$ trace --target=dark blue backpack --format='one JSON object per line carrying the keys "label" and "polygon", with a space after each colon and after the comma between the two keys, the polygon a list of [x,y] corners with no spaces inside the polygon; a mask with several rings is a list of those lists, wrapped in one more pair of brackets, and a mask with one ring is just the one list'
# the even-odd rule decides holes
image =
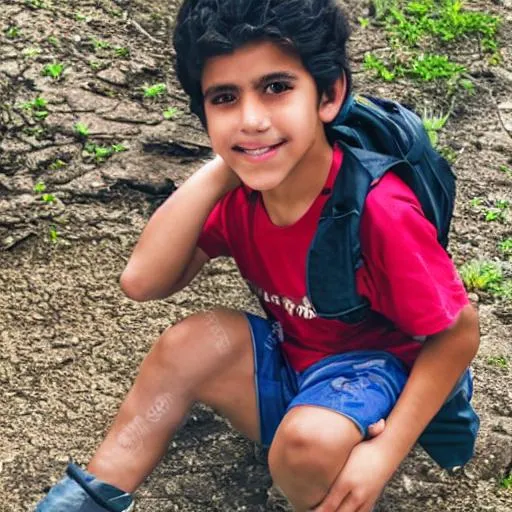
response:
{"label": "dark blue backpack", "polygon": [[420,118],[410,110],[395,102],[377,98],[361,96],[349,96],[335,121],[327,127],[327,134],[331,143],[337,142],[344,151],[343,164],[333,187],[333,191],[322,212],[316,234],[309,249],[306,276],[308,296],[320,317],[337,319],[347,323],[357,323],[364,319],[370,307],[368,301],[357,294],[355,273],[362,263],[359,237],[360,221],[367,195],[373,186],[378,186],[378,179],[392,169],[415,193],[428,220],[436,227],[440,244],[446,249],[455,198],[455,177],[447,161],[433,148]]}

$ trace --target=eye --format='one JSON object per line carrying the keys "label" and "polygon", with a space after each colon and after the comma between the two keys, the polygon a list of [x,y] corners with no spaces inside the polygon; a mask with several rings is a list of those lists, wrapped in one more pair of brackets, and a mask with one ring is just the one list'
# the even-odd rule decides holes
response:
{"label": "eye", "polygon": [[265,91],[273,95],[278,95],[283,93],[292,88],[290,85],[284,82],[280,81],[276,81],[269,84],[265,86]]}
{"label": "eye", "polygon": [[235,101],[236,99],[234,95],[229,93],[224,93],[213,97],[210,102],[214,105],[218,105],[231,103]]}

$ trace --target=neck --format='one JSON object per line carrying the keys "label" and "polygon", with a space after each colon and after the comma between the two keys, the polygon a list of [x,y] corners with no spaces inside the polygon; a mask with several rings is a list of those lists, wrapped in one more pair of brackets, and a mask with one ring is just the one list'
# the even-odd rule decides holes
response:
{"label": "neck", "polygon": [[328,177],[332,161],[333,150],[322,130],[321,134],[283,183],[274,189],[262,192],[262,199],[269,215],[275,224],[282,226],[292,224],[302,216],[320,193]]}

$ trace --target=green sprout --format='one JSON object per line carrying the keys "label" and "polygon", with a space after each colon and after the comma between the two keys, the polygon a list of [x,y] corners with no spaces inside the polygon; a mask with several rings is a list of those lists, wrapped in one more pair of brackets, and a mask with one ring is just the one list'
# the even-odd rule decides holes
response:
{"label": "green sprout", "polygon": [[127,147],[122,144],[115,144],[111,146],[112,150],[116,153],[128,151],[128,147]]}
{"label": "green sprout", "polygon": [[500,251],[504,256],[508,258],[512,257],[512,238],[507,238],[499,243],[498,246]]}
{"label": "green sprout", "polygon": [[55,244],[58,242],[59,238],[59,233],[55,225],[51,225],[49,228],[49,238],[51,242]]}
{"label": "green sprout", "polygon": [[93,157],[97,163],[101,163],[112,156],[115,153],[123,152],[128,150],[128,148],[122,144],[115,144],[111,146],[103,146],[92,143],[87,143],[84,148],[87,153],[93,156]]}
{"label": "green sprout", "polygon": [[436,147],[439,141],[438,132],[443,129],[448,119],[450,114],[448,113],[445,115],[440,114],[438,115],[430,114],[425,111],[422,119],[424,127],[429,137],[432,146]]}
{"label": "green sprout", "polygon": [[128,58],[130,55],[130,51],[128,48],[124,47],[115,47],[114,52],[116,57],[121,58]]}
{"label": "green sprout", "polygon": [[509,364],[508,359],[504,356],[491,356],[487,358],[487,363],[493,366],[498,367],[502,369],[508,369]]}
{"label": "green sprout", "polygon": [[507,212],[510,206],[510,202],[507,200],[496,200],[495,205],[487,210],[484,217],[486,222],[490,222],[497,221],[503,223],[507,220]]}
{"label": "green sprout", "polygon": [[395,73],[387,68],[383,61],[373,54],[371,53],[365,54],[363,65],[365,69],[370,70],[376,71],[379,77],[386,81],[393,81],[396,77]]}
{"label": "green sprout", "polygon": [[39,121],[44,121],[42,120],[46,119],[50,112],[42,110],[38,110],[33,112],[34,117]]}
{"label": "green sprout", "polygon": [[470,206],[473,207],[478,207],[482,205],[483,205],[484,201],[483,198],[479,197],[476,197],[470,200]]}
{"label": "green sprout", "polygon": [[48,76],[54,79],[54,80],[59,79],[62,75],[64,69],[64,65],[60,63],[51,63],[53,64],[48,64],[43,68],[42,73],[43,76]]}
{"label": "green sprout", "polygon": [[92,18],[81,13],[82,12],[78,12],[76,13],[75,14],[75,20],[81,22],[89,23],[90,22]]}
{"label": "green sprout", "polygon": [[25,0],[25,4],[29,7],[33,9],[44,9],[45,7],[45,5],[43,1],[41,0]]}
{"label": "green sprout", "polygon": [[512,489],[512,473],[510,473],[510,474],[502,479],[499,486],[505,489],[510,490]]}
{"label": "green sprout", "polygon": [[176,118],[179,113],[179,109],[175,107],[170,107],[163,112],[163,117],[167,120],[171,120]]}
{"label": "green sprout", "polygon": [[19,37],[21,33],[21,29],[19,27],[15,26],[11,26],[6,29],[5,33],[7,38],[13,39]]}
{"label": "green sprout", "polygon": [[361,27],[362,28],[364,29],[368,27],[370,23],[370,20],[367,18],[363,17],[359,17],[358,20],[359,23]]}
{"label": "green sprout", "polygon": [[49,169],[53,171],[56,171],[61,169],[67,166],[67,163],[59,159],[57,159],[49,165]]}
{"label": "green sprout", "polygon": [[93,46],[94,50],[108,49],[111,46],[109,42],[94,38],[91,38],[90,40]]}
{"label": "green sprout", "polygon": [[40,194],[44,193],[46,189],[46,185],[41,181],[39,181],[33,188],[34,193],[39,194]]}
{"label": "green sprout", "polygon": [[460,269],[460,275],[468,291],[491,291],[496,290],[503,280],[503,274],[500,266],[493,262],[481,260],[474,260],[463,265]]}
{"label": "green sprout", "polygon": [[46,194],[42,194],[41,198],[44,202],[48,204],[52,204],[56,201],[56,197],[52,194],[44,193]]}
{"label": "green sprout", "polygon": [[55,47],[59,47],[60,45],[58,38],[54,36],[49,36],[47,39],[50,44]]}
{"label": "green sprout", "polygon": [[512,168],[505,165],[501,165],[499,168],[499,171],[503,173],[507,176],[511,178],[512,178]]}
{"label": "green sprout", "polygon": [[76,135],[80,137],[81,138],[86,139],[90,134],[90,130],[87,125],[81,122],[78,122],[74,124],[73,129]]}
{"label": "green sprout", "polygon": [[158,83],[151,86],[145,86],[143,87],[144,95],[145,98],[154,98],[159,97],[165,94],[167,90],[166,84],[162,83]]}

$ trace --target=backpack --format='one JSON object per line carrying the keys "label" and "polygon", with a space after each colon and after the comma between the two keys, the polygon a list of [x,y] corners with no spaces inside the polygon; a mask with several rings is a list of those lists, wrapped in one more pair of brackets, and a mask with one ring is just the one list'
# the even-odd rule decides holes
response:
{"label": "backpack", "polygon": [[436,228],[438,241],[446,249],[455,199],[456,178],[446,160],[434,149],[419,117],[404,106],[389,100],[360,95],[348,97],[335,120],[325,128],[330,144],[336,142],[344,151],[344,158],[330,197],[323,209],[314,238],[309,248],[306,267],[307,294],[319,317],[335,319],[351,324],[361,322],[367,315],[371,305],[357,293],[355,272],[363,265],[359,237],[360,221],[367,195],[385,173],[391,171],[398,175],[415,193],[426,217]]}

